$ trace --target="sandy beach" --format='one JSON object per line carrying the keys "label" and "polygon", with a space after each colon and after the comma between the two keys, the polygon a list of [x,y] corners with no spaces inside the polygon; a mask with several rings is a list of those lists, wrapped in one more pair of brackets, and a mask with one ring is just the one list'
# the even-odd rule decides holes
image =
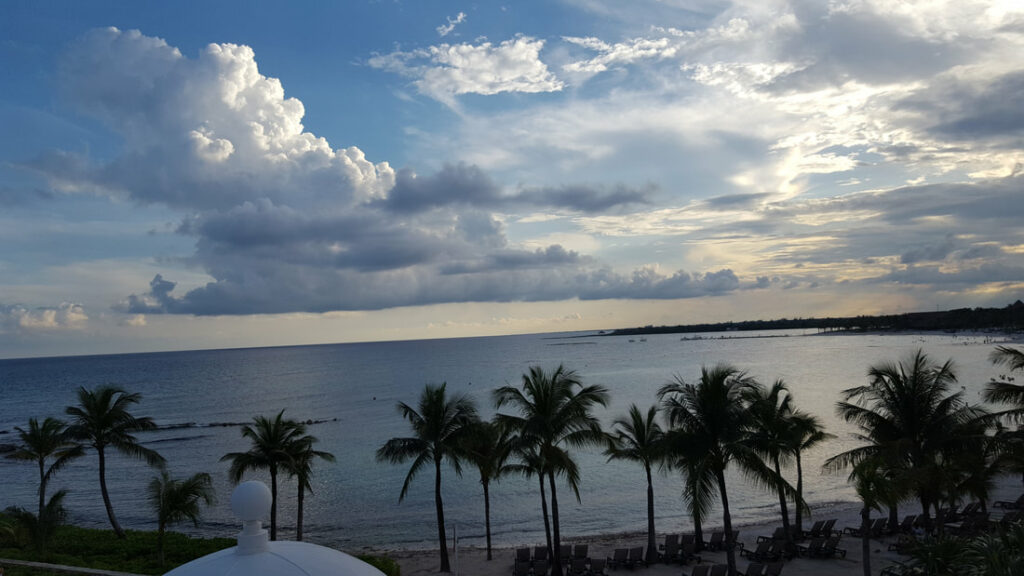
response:
{"label": "sandy beach", "polygon": [[[845,558],[818,559],[810,558],[796,558],[785,562],[782,573],[788,576],[814,576],[824,574],[843,576],[862,576],[863,570],[860,537],[844,535],[839,546],[847,551]],[[481,547],[459,547],[457,561],[453,550],[449,550],[453,575],[484,576],[511,576],[513,568],[514,547],[493,548],[493,560],[486,561],[486,550]],[[610,557],[615,549],[646,545],[646,533],[563,538],[563,544],[588,544],[590,558]],[[438,551],[432,550],[380,550],[400,563],[402,576],[421,576],[437,574],[439,565]],[[646,576],[672,576],[689,575],[693,565],[663,564],[658,563],[648,567],[607,569],[606,574]],[[871,540],[871,560],[872,574],[878,574],[886,567],[907,557],[888,550],[889,544],[896,541],[896,535]],[[837,518],[835,529],[840,530],[848,526],[860,526],[859,509],[855,503],[838,507],[819,513],[805,521],[804,529],[809,529],[815,520]],[[770,536],[779,522],[735,526],[740,532],[739,540],[749,549],[755,548],[757,536]],[[1015,499],[1023,490],[1019,479],[1005,479],[994,493],[991,501]],[[726,564],[725,552],[704,552],[700,554],[703,564]],[[750,561],[737,553],[737,570],[743,573]],[[900,509],[900,516],[918,513],[918,509],[908,503]],[[705,539],[721,525],[712,522],[705,529]],[[672,532],[673,527],[658,528],[658,541],[663,543],[665,531]],[[1001,516],[1001,510],[994,510],[991,519],[998,520]],[[873,510],[872,518],[884,515]]]}

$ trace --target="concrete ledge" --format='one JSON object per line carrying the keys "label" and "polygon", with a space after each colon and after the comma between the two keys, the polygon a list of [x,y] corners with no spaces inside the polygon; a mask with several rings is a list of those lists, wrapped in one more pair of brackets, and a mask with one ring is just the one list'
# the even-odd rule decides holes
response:
{"label": "concrete ledge", "polygon": [[7,566],[17,566],[45,570],[56,572],[94,576],[145,576],[136,574],[88,568],[71,566],[50,564],[30,561],[7,559],[0,558],[0,567]]}

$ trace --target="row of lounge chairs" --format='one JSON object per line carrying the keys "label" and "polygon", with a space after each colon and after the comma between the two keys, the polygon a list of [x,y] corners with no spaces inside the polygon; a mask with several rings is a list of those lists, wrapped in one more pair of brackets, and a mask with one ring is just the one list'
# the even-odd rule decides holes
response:
{"label": "row of lounge chairs", "polygon": [[[780,576],[783,566],[782,562],[765,563],[751,562],[745,572],[737,572],[742,576]],[[695,565],[688,576],[724,576],[728,574],[728,564],[703,564],[705,565]]]}
{"label": "row of lounge chairs", "polygon": [[[606,576],[604,559],[596,559],[574,558],[568,563],[566,569],[566,574],[573,576]],[[540,560],[529,563],[516,560],[513,566],[513,576],[543,576],[547,575],[551,567],[550,561],[544,560]]]}

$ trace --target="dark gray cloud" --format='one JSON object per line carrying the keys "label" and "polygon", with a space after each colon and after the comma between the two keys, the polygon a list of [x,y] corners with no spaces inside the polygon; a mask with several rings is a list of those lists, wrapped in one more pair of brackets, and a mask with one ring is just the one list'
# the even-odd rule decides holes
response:
{"label": "dark gray cloud", "polygon": [[1024,71],[1014,71],[988,81],[976,78],[961,78],[953,77],[943,82],[937,82],[929,87],[902,100],[896,107],[915,111],[921,114],[926,130],[933,135],[954,140],[972,140],[998,137],[1014,139],[1018,144],[1024,140],[1024,108],[1020,104],[1024,99]]}
{"label": "dark gray cloud", "polygon": [[762,193],[745,193],[737,194],[723,195],[709,198],[703,201],[708,208],[719,210],[734,210],[753,209],[770,197],[770,194]]}

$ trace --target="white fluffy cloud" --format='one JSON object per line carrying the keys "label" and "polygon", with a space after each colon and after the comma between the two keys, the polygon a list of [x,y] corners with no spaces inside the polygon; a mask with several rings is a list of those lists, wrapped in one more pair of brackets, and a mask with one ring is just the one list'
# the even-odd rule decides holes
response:
{"label": "white fluffy cloud", "polygon": [[0,332],[22,331],[29,332],[68,330],[78,330],[84,328],[89,318],[80,304],[66,302],[54,307],[45,307],[29,308],[19,304],[9,305],[0,304]]}
{"label": "white fluffy cloud", "polygon": [[407,52],[399,51],[370,58],[369,64],[374,67],[389,70],[411,78],[420,92],[445,103],[452,104],[456,95],[467,94],[491,95],[506,92],[533,93],[559,91],[564,85],[539,57],[545,41],[525,36],[521,36],[494,45],[488,41],[478,44],[443,44]]}

